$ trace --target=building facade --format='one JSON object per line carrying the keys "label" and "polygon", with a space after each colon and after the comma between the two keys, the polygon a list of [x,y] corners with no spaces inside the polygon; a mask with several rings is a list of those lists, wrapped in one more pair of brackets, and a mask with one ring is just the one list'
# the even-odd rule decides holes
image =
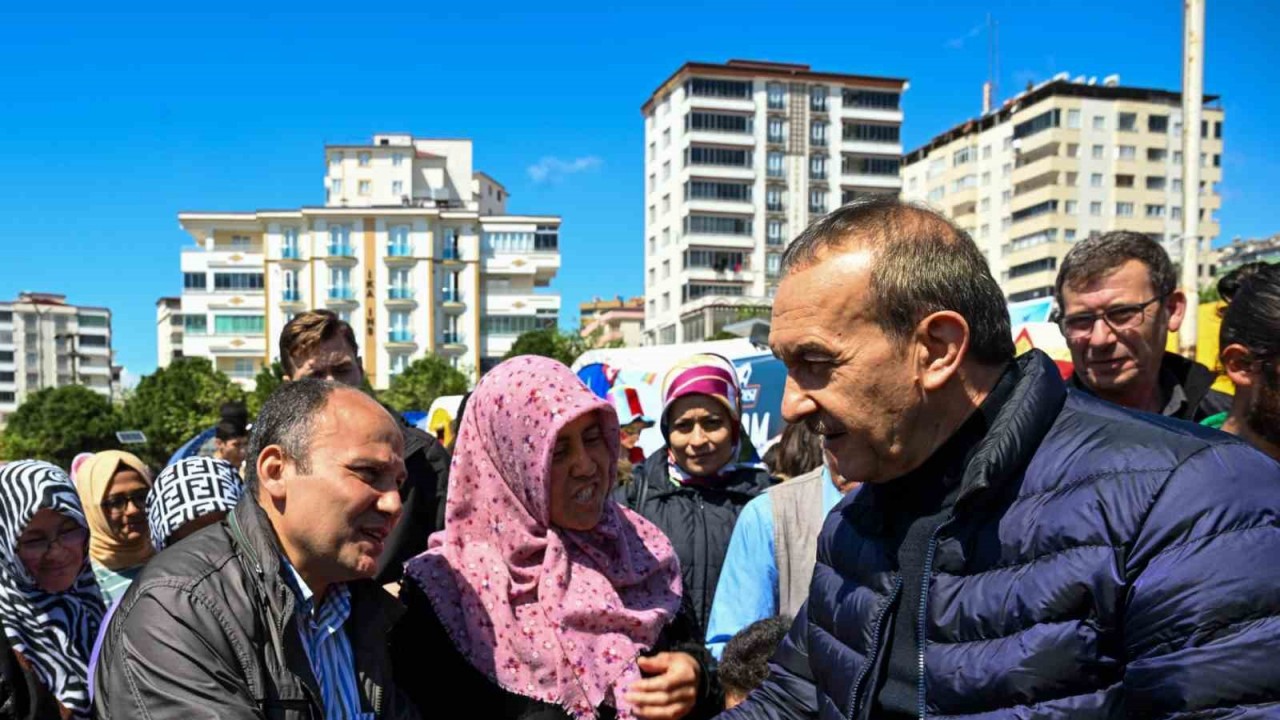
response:
{"label": "building facade", "polygon": [[116,373],[112,365],[111,312],[107,308],[72,305],[63,294],[24,292],[14,301],[0,302],[0,425],[6,424],[8,418],[30,394],[45,388],[73,385],[83,385],[109,398],[114,396]]}
{"label": "building facade", "polygon": [[294,315],[310,309],[329,308],[354,326],[366,373],[374,387],[381,389],[413,360],[432,352],[475,377],[498,361],[522,331],[557,325],[561,298],[549,288],[559,266],[559,216],[506,214],[507,191],[499,182],[472,169],[472,143],[468,140],[426,140],[400,134],[375,135],[372,144],[326,146],[325,206],[249,212],[182,212],[178,221],[197,243],[182,253],[182,355],[209,357],[219,369],[247,388],[260,368],[279,356],[278,332]]}
{"label": "building facade", "polygon": [[[1001,107],[953,128],[906,155],[903,166],[903,197],[937,208],[970,233],[986,255],[993,273],[1011,302],[1052,296],[1059,262],[1075,241],[1113,230],[1134,230],[1161,241],[1176,263],[1181,256],[1182,212],[1182,117],[1180,93],[1121,86],[1117,75],[1102,82],[1062,74],[1005,102]],[[1215,214],[1220,205],[1223,112],[1213,96],[1207,96],[1202,127],[1200,244],[1204,259],[1200,267],[1202,285],[1212,279],[1210,247],[1220,228]]]}
{"label": "building facade", "polygon": [[1244,264],[1255,262],[1280,263],[1280,233],[1269,237],[1249,239],[1234,238],[1229,244],[1222,246],[1219,250],[1218,259],[1220,264],[1218,275],[1224,274]]}
{"label": "building facade", "polygon": [[732,60],[724,64],[686,63],[658,87],[642,108],[645,126],[644,231],[645,342],[655,344],[698,341],[719,331],[722,326],[769,304],[778,279],[781,254],[788,240],[831,209],[861,196],[898,193],[900,185],[902,94],[907,88],[906,80],[813,71],[808,65]]}
{"label": "building facade", "polygon": [[645,314],[643,296],[624,300],[620,296],[614,299],[606,300],[598,299],[580,304],[580,335],[591,342],[597,348],[619,343],[624,347],[636,347],[642,345]]}
{"label": "building facade", "polygon": [[167,367],[175,360],[183,357],[183,319],[181,313],[181,297],[161,297],[156,304],[157,360],[157,367],[163,368]]}

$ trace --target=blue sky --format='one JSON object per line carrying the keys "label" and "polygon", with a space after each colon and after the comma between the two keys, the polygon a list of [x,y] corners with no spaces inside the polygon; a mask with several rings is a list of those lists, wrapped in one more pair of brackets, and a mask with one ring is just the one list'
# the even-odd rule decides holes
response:
{"label": "blue sky", "polygon": [[[72,302],[111,307],[119,361],[136,377],[155,368],[154,301],[180,292],[179,250],[191,240],[176,225],[179,209],[245,210],[321,204],[324,142],[362,142],[378,130],[475,139],[475,165],[501,180],[512,191],[511,211],[563,214],[562,323],[572,324],[583,299],[642,292],[643,128],[639,108],[652,90],[684,61],[744,58],[810,63],[815,69],[906,77],[912,85],[905,97],[904,144],[910,149],[980,110],[980,88],[987,75],[986,15],[999,21],[1001,97],[1061,71],[1096,76],[1119,73],[1124,84],[1177,89],[1181,81],[1181,2],[1118,2],[687,3],[653,2],[610,10],[597,3],[514,3],[493,0],[479,4],[269,4],[210,3],[211,11],[67,5],[56,13],[0,11],[0,159],[0,216],[7,227],[0,264],[0,298],[28,289],[66,293]],[[1277,2],[1214,2],[1207,14],[1206,90],[1221,95],[1226,109],[1222,236],[1260,236],[1280,231],[1272,210],[1280,169],[1280,150],[1271,121],[1280,115],[1273,73],[1280,55],[1267,34],[1280,24]]]}

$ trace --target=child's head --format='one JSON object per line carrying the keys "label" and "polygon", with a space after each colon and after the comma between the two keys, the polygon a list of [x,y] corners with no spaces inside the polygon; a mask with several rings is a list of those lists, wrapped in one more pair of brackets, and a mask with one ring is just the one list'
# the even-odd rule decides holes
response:
{"label": "child's head", "polygon": [[751,692],[762,684],[768,673],[768,662],[792,624],[791,618],[777,616],[755,622],[740,631],[726,643],[719,669],[719,676],[725,692],[725,708],[730,709],[743,701]]}

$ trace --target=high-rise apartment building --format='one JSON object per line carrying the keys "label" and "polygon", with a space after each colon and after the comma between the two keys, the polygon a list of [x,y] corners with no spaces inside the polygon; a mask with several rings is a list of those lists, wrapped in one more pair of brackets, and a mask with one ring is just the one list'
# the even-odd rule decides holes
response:
{"label": "high-rise apartment building", "polygon": [[157,367],[164,368],[169,366],[173,360],[183,357],[182,351],[183,341],[183,319],[181,313],[181,297],[162,297],[156,302],[157,320]]}
{"label": "high-rise apartment building", "polygon": [[900,185],[902,94],[908,86],[906,80],[813,71],[808,65],[732,60],[724,64],[687,63],[659,86],[642,108],[645,123],[644,234],[645,340],[652,345],[702,340],[743,316],[767,311],[777,280],[782,249],[812,220],[860,196],[898,193]]}
{"label": "high-rise apartment building", "polygon": [[249,387],[260,367],[279,356],[278,335],[285,322],[308,309],[328,308],[351,323],[357,335],[366,374],[375,388],[386,388],[390,377],[427,352],[437,354],[474,377],[497,362],[521,332],[557,324],[561,298],[548,288],[559,267],[559,216],[506,214],[507,190],[490,176],[472,169],[472,141],[421,139],[401,134],[380,134],[368,145],[327,145],[324,206],[245,212],[180,212],[180,225],[196,239],[196,247],[182,252],[181,354],[207,358],[236,381]]}
{"label": "high-rise apartment building", "polygon": [[635,347],[642,344],[644,313],[644,297],[625,299],[619,296],[613,299],[605,300],[599,298],[580,304],[580,336],[588,340],[597,348],[619,343],[625,347]]}
{"label": "high-rise apartment building", "polygon": [[83,385],[109,398],[113,396],[115,372],[112,365],[111,311],[106,308],[67,304],[64,294],[22,292],[16,301],[0,302],[0,427],[29,394],[45,388],[73,385]]}
{"label": "high-rise apartment building", "polygon": [[[1011,302],[1051,296],[1059,263],[1074,241],[1113,230],[1142,232],[1162,242],[1176,263],[1181,257],[1182,213],[1182,129],[1181,96],[1177,92],[1120,86],[1118,75],[1097,81],[1063,74],[1011,98],[999,108],[954,127],[906,155],[903,166],[903,197],[935,206],[971,234],[986,255],[993,273]],[[1223,113],[1214,96],[1206,96],[1202,128],[1200,239],[1203,260],[1200,270],[1202,284],[1211,278],[1210,246],[1220,229],[1214,213],[1220,206]]]}

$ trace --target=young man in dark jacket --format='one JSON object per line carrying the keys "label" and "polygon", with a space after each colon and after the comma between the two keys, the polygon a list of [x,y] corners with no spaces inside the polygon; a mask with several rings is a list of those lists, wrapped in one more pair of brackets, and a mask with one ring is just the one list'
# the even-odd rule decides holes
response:
{"label": "young man in dark jacket", "polygon": [[1164,248],[1144,234],[1126,231],[1115,231],[1078,242],[1063,259],[1055,285],[1059,325],[1069,347],[1075,370],[1071,385],[1125,407],[1196,422],[1230,408],[1231,397],[1211,389],[1215,376],[1207,367],[1165,350],[1169,334],[1180,329],[1185,313],[1197,311],[1177,285],[1176,271]]}
{"label": "young man in dark jacket", "polygon": [[[407,479],[401,491],[404,508],[403,518],[388,541],[375,579],[382,584],[398,582],[407,560],[426,550],[428,536],[443,529],[450,460],[449,451],[431,435],[409,424],[396,413],[403,437]],[[284,327],[279,338],[280,359],[286,380],[308,377],[331,380],[359,389],[365,385],[365,374],[354,333],[350,325],[329,310],[317,310],[299,314]]]}
{"label": "young man in dark jacket", "polygon": [[938,214],[890,199],[876,199],[843,207],[809,227],[786,251],[769,342],[789,368],[782,413],[789,422],[808,422],[822,434],[842,476],[865,485],[835,507],[822,532],[809,600],[774,659],[768,682],[726,718],[979,718],[1264,717],[1280,699],[1280,587],[1279,466],[1241,441],[1197,426],[1128,410],[1067,389],[1049,358],[1035,350],[1014,360],[1007,307],[980,251],[967,235]]}
{"label": "young man in dark jacket", "polygon": [[195,533],[152,559],[122,599],[106,631],[96,675],[95,712],[101,719],[284,718],[297,719],[323,717],[413,719],[418,713],[393,682],[388,633],[403,609],[373,578],[387,538],[402,513],[399,489],[405,478],[402,435],[391,415],[366,394],[333,382],[309,379],[285,384],[267,400],[252,431],[245,496],[225,521]]}

